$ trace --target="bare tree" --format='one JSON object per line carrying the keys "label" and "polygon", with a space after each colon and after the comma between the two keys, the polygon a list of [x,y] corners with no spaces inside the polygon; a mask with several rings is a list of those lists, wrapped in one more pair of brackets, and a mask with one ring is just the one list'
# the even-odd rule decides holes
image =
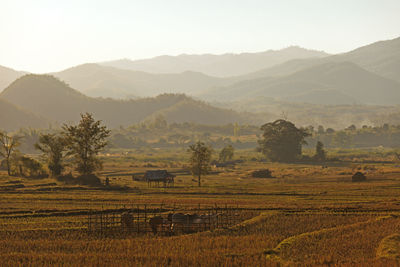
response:
{"label": "bare tree", "polygon": [[20,144],[19,140],[20,142],[21,137],[17,136],[13,136],[9,135],[5,132],[0,131],[0,155],[4,157],[6,161],[7,165],[8,176],[9,175],[11,175],[10,159],[13,154],[17,151],[17,148]]}

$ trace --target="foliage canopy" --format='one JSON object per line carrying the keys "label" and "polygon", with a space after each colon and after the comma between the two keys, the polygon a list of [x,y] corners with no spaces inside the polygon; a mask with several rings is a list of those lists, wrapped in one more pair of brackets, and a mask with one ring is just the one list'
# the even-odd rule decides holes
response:
{"label": "foliage canopy", "polygon": [[222,149],[219,154],[219,161],[221,162],[225,162],[231,160],[233,160],[232,159],[234,155],[234,148],[233,146],[229,144]]}
{"label": "foliage canopy", "polygon": [[35,144],[35,148],[43,152],[46,158],[49,171],[51,176],[55,177],[61,174],[64,168],[63,159],[65,155],[66,149],[66,140],[62,136],[54,134],[41,134],[39,138],[39,142]]}
{"label": "foliage canopy", "polygon": [[320,161],[325,161],[326,159],[326,151],[324,150],[324,146],[322,142],[318,141],[316,145],[316,151],[314,157],[315,160]]}
{"label": "foliage canopy", "polygon": [[302,145],[306,143],[304,139],[310,134],[306,130],[302,129],[298,129],[294,124],[289,121],[280,119],[273,122],[264,124],[261,128],[263,132],[263,139],[259,140],[259,151],[263,153],[266,157],[272,161],[288,162],[292,162],[297,160],[301,156],[302,150]]}
{"label": "foliage canopy", "polygon": [[199,141],[198,142],[194,144],[189,146],[188,152],[191,153],[189,163],[190,161],[190,169],[193,176],[197,176],[198,178],[198,185],[200,188],[201,184],[201,175],[205,175],[209,174],[211,157],[212,153],[212,149],[204,144],[203,142]]}
{"label": "foliage canopy", "polygon": [[68,154],[73,156],[76,166],[76,170],[83,175],[89,175],[102,167],[101,161],[97,158],[97,154],[107,145],[107,137],[109,137],[110,133],[106,126],[101,125],[101,121],[95,121],[92,115],[88,113],[81,114],[81,119],[78,125],[64,125],[63,127],[65,140],[68,150]]}

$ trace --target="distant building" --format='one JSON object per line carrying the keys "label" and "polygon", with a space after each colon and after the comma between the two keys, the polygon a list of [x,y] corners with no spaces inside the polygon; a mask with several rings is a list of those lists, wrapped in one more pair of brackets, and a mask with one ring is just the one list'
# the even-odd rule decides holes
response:
{"label": "distant building", "polygon": [[146,171],[144,178],[148,183],[149,188],[150,187],[159,187],[161,182],[162,183],[164,187],[173,187],[174,185],[174,181],[175,175],[174,175],[170,173],[166,170],[152,170],[150,171]]}

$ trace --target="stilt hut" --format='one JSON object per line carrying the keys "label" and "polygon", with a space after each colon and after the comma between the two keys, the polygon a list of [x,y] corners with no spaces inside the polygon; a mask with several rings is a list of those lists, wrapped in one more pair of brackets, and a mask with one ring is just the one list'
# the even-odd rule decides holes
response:
{"label": "stilt hut", "polygon": [[160,183],[161,184],[165,187],[173,187],[174,185],[174,181],[175,175],[174,175],[170,173],[166,170],[153,170],[149,171],[146,171],[144,177],[147,182],[149,187],[160,187]]}

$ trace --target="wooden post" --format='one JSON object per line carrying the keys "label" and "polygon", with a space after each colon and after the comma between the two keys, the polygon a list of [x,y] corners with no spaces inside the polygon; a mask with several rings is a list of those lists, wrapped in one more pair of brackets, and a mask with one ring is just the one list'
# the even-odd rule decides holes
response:
{"label": "wooden post", "polygon": [[208,224],[208,230],[211,230],[211,212],[209,212],[208,217],[209,221],[208,219],[209,223],[208,221],[209,226]]}
{"label": "wooden post", "polygon": [[236,207],[235,218],[235,224],[238,224],[240,219],[239,214],[240,216],[241,212],[239,212],[239,205],[238,203]]}
{"label": "wooden post", "polygon": [[145,203],[144,208],[144,231],[146,234],[147,230],[146,230],[147,228],[147,206]]}
{"label": "wooden post", "polygon": [[219,215],[218,217],[218,211],[216,206],[214,206],[215,221],[215,228],[218,228],[218,219]]}
{"label": "wooden post", "polygon": [[141,206],[137,205],[137,232],[140,233],[140,207]]}
{"label": "wooden post", "polygon": [[98,220],[98,218],[96,213],[92,214],[94,215],[94,229],[96,232],[98,225],[97,218]]}
{"label": "wooden post", "polygon": [[227,204],[225,204],[225,208],[224,213],[225,217],[224,215],[224,227],[227,227],[228,221],[228,211]]}
{"label": "wooden post", "polygon": [[103,215],[104,214],[100,213],[100,231],[101,235],[103,231]]}
{"label": "wooden post", "polygon": [[228,227],[232,226],[231,225],[231,207],[228,207]]}
{"label": "wooden post", "polygon": [[88,231],[91,231],[91,217],[90,210],[89,208],[88,214],[88,218],[86,219],[88,219],[87,223]]}
{"label": "wooden post", "polygon": [[103,229],[105,233],[107,229],[107,222],[108,218],[107,213],[104,213],[103,224]]}

